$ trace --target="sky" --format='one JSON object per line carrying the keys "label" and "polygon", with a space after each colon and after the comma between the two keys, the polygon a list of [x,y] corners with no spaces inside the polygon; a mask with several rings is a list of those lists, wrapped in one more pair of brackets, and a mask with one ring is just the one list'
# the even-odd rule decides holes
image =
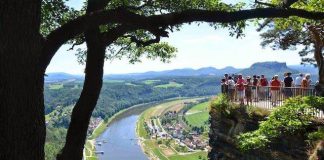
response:
{"label": "sky", "polygon": [[[224,29],[215,29],[205,24],[198,25],[194,24],[190,25],[185,25],[178,31],[169,34],[169,37],[161,40],[167,42],[176,47],[178,51],[175,58],[171,59],[171,63],[163,63],[158,60],[152,61],[153,60],[142,59],[142,63],[131,64],[130,65],[126,59],[110,61],[106,61],[104,69],[105,74],[139,73],[139,72],[168,70],[173,69],[188,68],[192,68],[196,69],[204,67],[208,67],[223,68],[227,66],[232,66],[238,68],[246,68],[257,62],[273,61],[284,62],[290,65],[300,64],[300,58],[297,51],[284,51],[280,50],[274,51],[270,47],[262,48],[260,45],[261,40],[255,26],[251,25],[247,27],[245,32],[246,36],[242,38],[238,39],[229,36],[228,30]],[[54,72],[64,72],[74,74],[83,74],[84,70],[84,66],[79,64],[78,63],[75,55],[76,51],[68,51],[70,46],[64,44],[53,58],[47,70],[47,73]],[[82,6],[82,2],[78,0],[70,0],[69,4],[77,9]]]}

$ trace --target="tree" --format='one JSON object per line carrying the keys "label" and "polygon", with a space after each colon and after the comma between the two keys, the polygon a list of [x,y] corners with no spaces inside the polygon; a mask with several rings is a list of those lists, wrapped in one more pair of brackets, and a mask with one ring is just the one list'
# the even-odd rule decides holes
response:
{"label": "tree", "polygon": [[[297,16],[313,19],[322,19],[324,13],[298,9],[266,8],[241,10],[244,5],[227,5],[216,0],[204,1],[193,1],[135,0],[129,1],[107,0],[90,0],[86,2],[86,9],[79,12],[65,6],[65,0],[1,0],[0,5],[0,117],[0,159],[21,159],[44,160],[45,125],[43,88],[45,70],[58,49],[65,43],[79,44],[86,41],[88,49],[79,53],[86,56],[86,65],[84,86],[80,97],[72,112],[70,124],[64,148],[57,159],[80,159],[86,135],[86,131],[92,111],[96,104],[102,83],[104,57],[112,59],[126,56],[133,62],[139,61],[140,57],[145,55],[152,59],[160,57],[164,61],[171,57],[176,49],[164,43],[159,43],[161,37],[167,37],[169,31],[179,28],[180,24],[198,21],[202,22],[221,23],[220,27],[230,27],[236,35],[240,35],[244,26],[244,20],[256,18],[269,18]],[[112,45],[121,49],[114,52]],[[107,46],[109,51],[107,55],[103,54]]]}
{"label": "tree", "polygon": [[[266,30],[260,35],[263,40],[261,44],[262,46],[266,46],[270,45],[272,49],[277,50],[277,49],[288,50],[288,49],[295,50],[299,50],[299,54],[302,58],[302,63],[305,64],[309,63],[314,65],[318,67],[319,82],[323,89],[324,86],[324,61],[323,57],[324,41],[324,22],[311,20],[298,17],[294,17],[287,19],[268,19],[261,23],[259,30]],[[298,2],[292,5],[291,7],[302,9],[310,9],[314,11],[320,11],[324,10],[323,1],[313,0],[309,0],[306,2]],[[268,3],[277,4],[280,2],[277,0],[272,0]]]}

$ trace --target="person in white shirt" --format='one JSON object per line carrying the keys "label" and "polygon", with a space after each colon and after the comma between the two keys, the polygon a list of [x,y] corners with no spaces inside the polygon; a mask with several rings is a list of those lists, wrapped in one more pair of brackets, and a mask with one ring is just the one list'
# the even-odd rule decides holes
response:
{"label": "person in white shirt", "polygon": [[296,77],[295,81],[295,85],[294,86],[298,88],[295,90],[295,94],[297,95],[301,95],[302,91],[301,88],[301,84],[304,77],[304,76],[301,72],[298,77]]}
{"label": "person in white shirt", "polygon": [[296,76],[295,83],[296,88],[297,87],[301,87],[301,83],[303,79],[303,75],[304,76],[301,72],[297,78]]}
{"label": "person in white shirt", "polygon": [[227,83],[228,87],[228,95],[231,101],[233,102],[234,101],[235,87],[235,83],[232,77],[230,76],[229,75]]}

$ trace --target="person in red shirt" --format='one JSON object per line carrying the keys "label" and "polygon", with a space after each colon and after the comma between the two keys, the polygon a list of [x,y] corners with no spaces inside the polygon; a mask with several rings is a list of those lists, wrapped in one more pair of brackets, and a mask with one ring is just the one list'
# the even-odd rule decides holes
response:
{"label": "person in red shirt", "polygon": [[281,83],[278,77],[278,75],[275,75],[273,80],[272,80],[270,84],[271,94],[271,101],[273,106],[276,106],[276,104],[280,95],[279,96],[280,92],[280,89]]}
{"label": "person in red shirt", "polygon": [[267,94],[266,94],[268,90],[267,88],[268,84],[268,82],[265,76],[266,75],[261,75],[260,84],[260,98],[261,100],[265,100],[267,98]]}
{"label": "person in red shirt", "polygon": [[242,74],[239,74],[238,77],[236,85],[237,91],[237,95],[239,99],[241,105],[244,105],[244,96],[245,96],[244,92],[245,86],[244,88],[245,80],[243,78]]}

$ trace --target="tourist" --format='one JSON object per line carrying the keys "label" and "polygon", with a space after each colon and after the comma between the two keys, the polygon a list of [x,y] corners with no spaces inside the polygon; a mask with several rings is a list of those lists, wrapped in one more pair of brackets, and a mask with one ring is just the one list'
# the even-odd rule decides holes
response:
{"label": "tourist", "polygon": [[243,78],[242,74],[239,74],[238,77],[236,85],[237,91],[237,97],[239,98],[240,104],[240,105],[244,105],[244,88],[245,80]]}
{"label": "tourist", "polygon": [[235,87],[235,83],[232,77],[230,76],[229,75],[227,83],[228,87],[228,94],[230,101],[234,102],[232,101],[234,101]]}
{"label": "tourist", "polygon": [[247,105],[250,105],[248,104],[252,105],[252,89],[253,85],[251,81],[251,78],[249,77],[246,78],[245,89],[245,94]]}
{"label": "tourist", "polygon": [[270,84],[271,94],[271,101],[273,106],[276,106],[277,104],[278,99],[280,95],[280,89],[281,83],[279,79],[279,76],[277,75],[276,74],[273,78],[273,79]]}
{"label": "tourist", "polygon": [[303,79],[303,76],[305,76],[301,73],[300,72],[299,76],[296,77],[295,82],[295,86],[297,87],[301,87],[301,83]]}
{"label": "tourist", "polygon": [[229,76],[227,73],[225,75],[224,73],[224,78],[226,83],[227,83]]}
{"label": "tourist", "polygon": [[288,98],[293,96],[292,90],[291,88],[293,85],[293,77],[292,79],[291,74],[289,71],[286,75],[286,77],[284,79],[284,93],[285,97],[286,97]]}
{"label": "tourist", "polygon": [[226,81],[223,77],[223,79],[221,79],[221,93],[223,94],[227,94],[228,90],[228,87],[226,83]]}
{"label": "tourist", "polygon": [[[232,77],[236,85],[237,82],[238,76],[237,74],[236,74],[232,74]],[[238,100],[237,95],[237,89],[235,86],[234,97],[234,101],[237,101]]]}
{"label": "tourist", "polygon": [[255,102],[259,101],[258,100],[258,86],[259,82],[257,78],[257,75],[253,75],[252,88],[252,97]]}
{"label": "tourist", "polygon": [[260,84],[260,97],[263,101],[264,100],[267,98],[267,94],[268,88],[267,90],[268,82],[265,76],[266,75],[261,75]]}
{"label": "tourist", "polygon": [[311,94],[310,85],[311,83],[310,74],[306,74],[304,78],[302,80],[301,84],[302,92],[303,96],[309,96]]}
{"label": "tourist", "polygon": [[296,77],[295,81],[296,93],[296,95],[301,95],[302,93],[301,84],[304,77],[302,76],[305,76],[301,73]]}

